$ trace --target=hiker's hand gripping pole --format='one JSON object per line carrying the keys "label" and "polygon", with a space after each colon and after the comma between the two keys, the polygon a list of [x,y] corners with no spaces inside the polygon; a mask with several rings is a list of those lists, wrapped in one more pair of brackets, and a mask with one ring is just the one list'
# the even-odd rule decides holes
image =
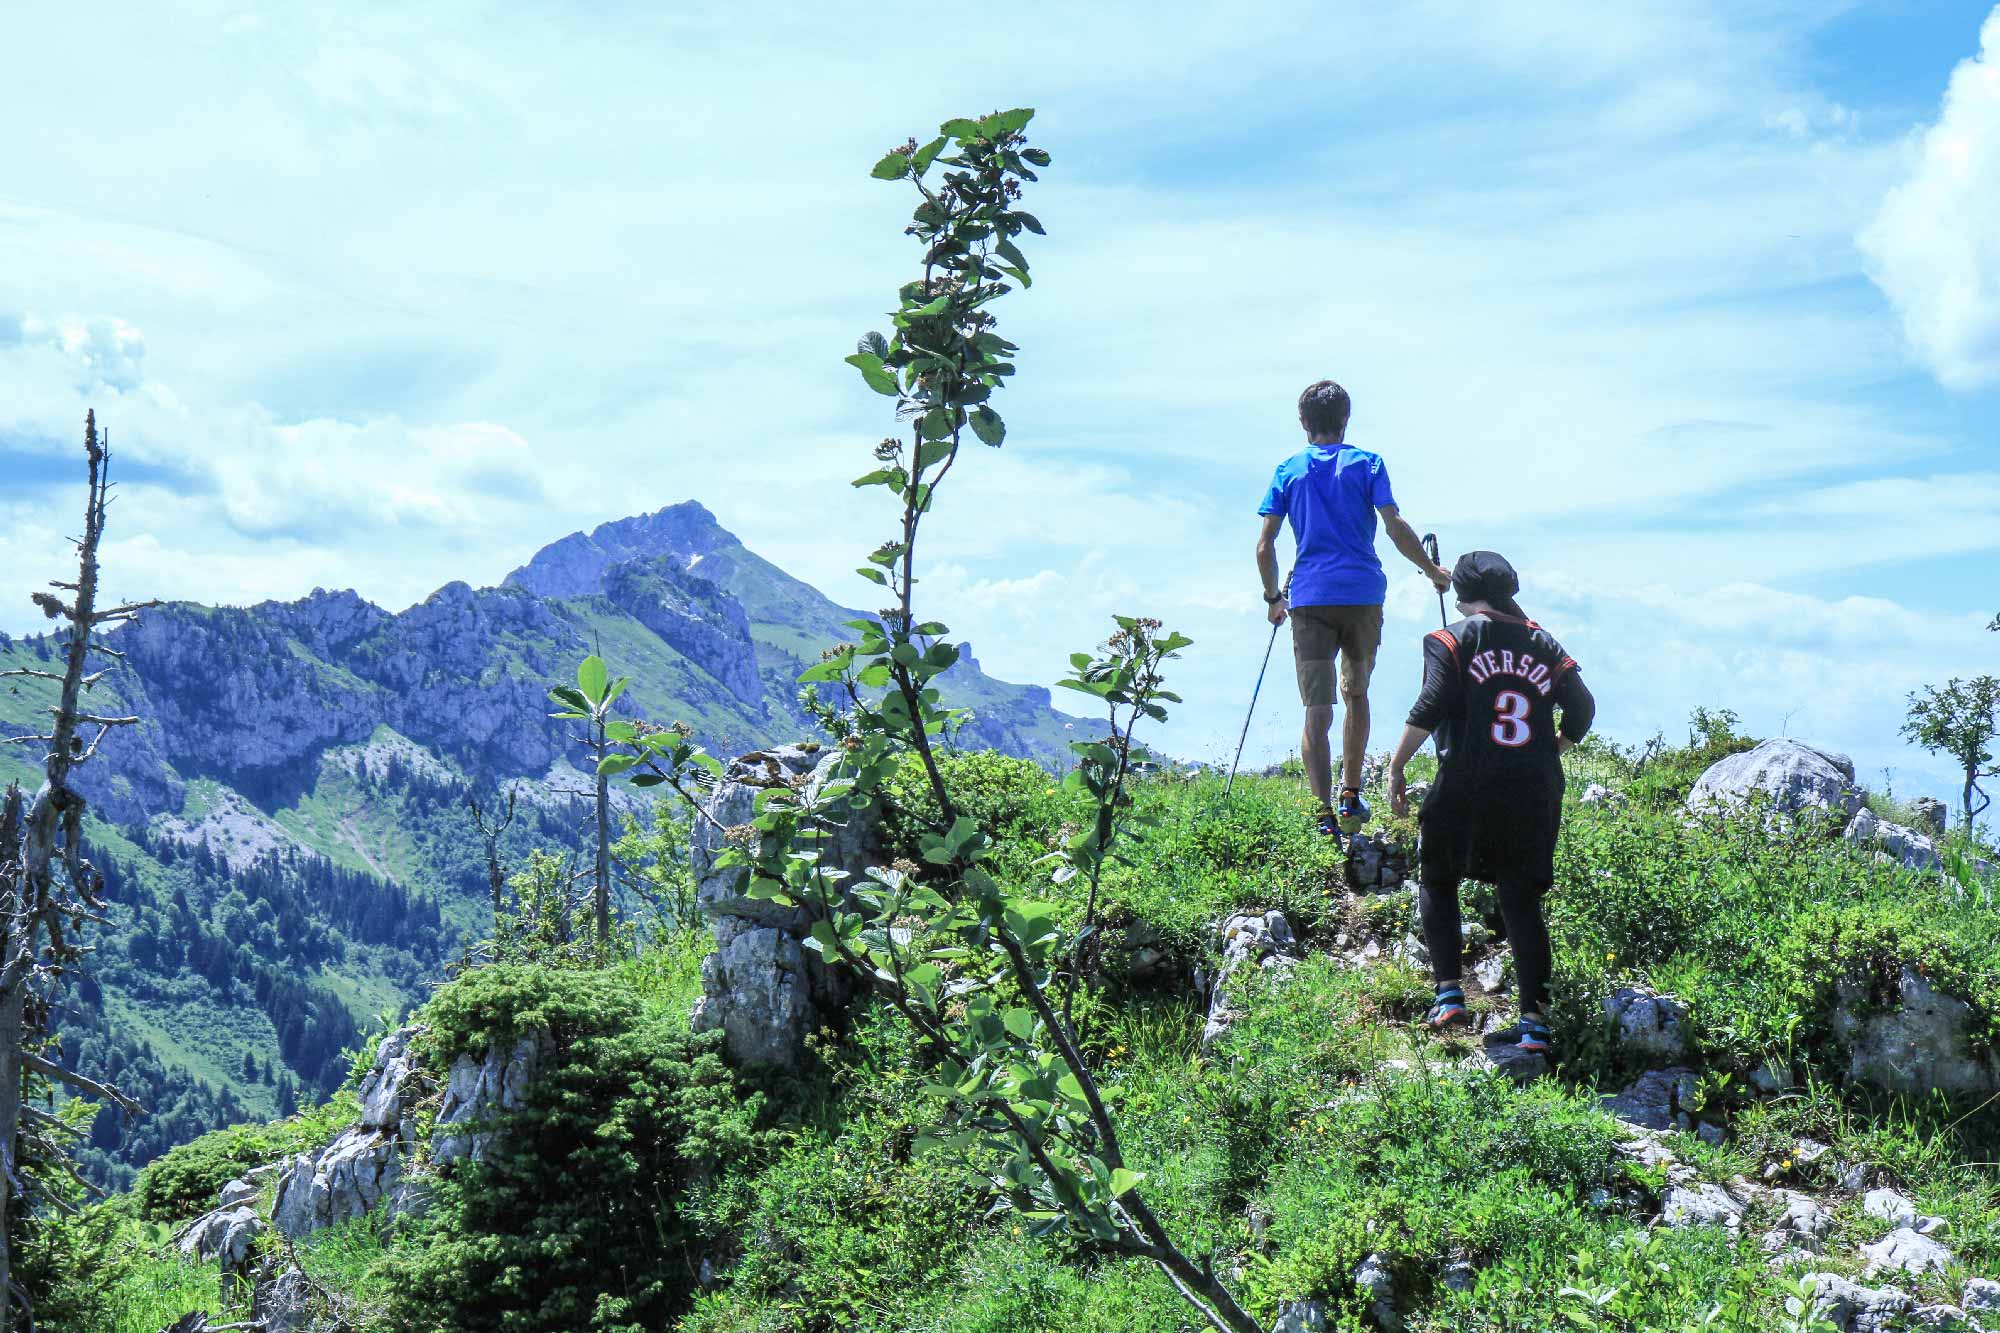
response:
{"label": "hiker's hand gripping pole", "polygon": [[[1438,540],[1434,533],[1424,534],[1421,539],[1425,552],[1434,565],[1441,567],[1441,561]],[[1448,627],[1449,623],[1446,608],[1444,590],[1438,589],[1438,596],[1440,608],[1441,627]]]}
{"label": "hiker's hand gripping pole", "polygon": [[[1279,627],[1283,621],[1283,616],[1272,620],[1271,632],[1242,730],[1239,736],[1239,743],[1226,781],[1223,796],[1226,800],[1229,796],[1247,738],[1247,733],[1266,672]],[[1291,574],[1288,572],[1281,591],[1283,599],[1288,599]]]}

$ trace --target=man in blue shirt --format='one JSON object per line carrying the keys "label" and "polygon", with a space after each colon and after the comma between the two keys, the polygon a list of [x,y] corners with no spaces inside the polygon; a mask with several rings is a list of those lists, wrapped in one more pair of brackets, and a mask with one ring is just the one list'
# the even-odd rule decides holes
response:
{"label": "man in blue shirt", "polygon": [[[1343,441],[1352,405],[1345,389],[1325,379],[1308,387],[1299,398],[1299,415],[1308,446],[1279,465],[1259,512],[1263,520],[1256,556],[1271,624],[1292,620],[1297,679],[1306,714],[1300,750],[1309,784],[1321,807],[1321,830],[1327,834],[1359,832],[1370,814],[1359,793],[1370,722],[1367,690],[1381,636],[1387,577],[1375,551],[1377,513],[1394,545],[1442,591],[1450,587],[1451,573],[1429,559],[1415,530],[1399,514],[1383,459]],[[1337,660],[1339,695],[1345,706],[1342,785],[1337,808],[1332,799],[1330,740]],[[1275,541],[1287,517],[1295,536],[1296,560],[1289,585],[1280,587]]]}

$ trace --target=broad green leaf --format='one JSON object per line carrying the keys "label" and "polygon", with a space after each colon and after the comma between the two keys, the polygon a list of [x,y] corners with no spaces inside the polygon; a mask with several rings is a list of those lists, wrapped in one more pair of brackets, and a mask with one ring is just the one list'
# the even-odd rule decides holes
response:
{"label": "broad green leaf", "polygon": [[887,486],[894,494],[901,495],[906,484],[906,475],[900,466],[870,472],[854,480],[851,485],[856,488],[880,485]]}
{"label": "broad green leaf", "polygon": [[938,155],[946,147],[950,136],[941,135],[923,146],[913,155],[911,171],[916,175],[921,177]]}
{"label": "broad green leaf", "polygon": [[894,151],[882,157],[871,170],[871,177],[884,180],[898,180],[908,175],[911,169],[910,157],[899,151]]}
{"label": "broad green leaf", "polygon": [[640,762],[637,756],[626,754],[609,754],[600,759],[596,772],[601,776],[613,776],[635,767]]}
{"label": "broad green leaf", "polygon": [[873,353],[858,352],[843,359],[859,369],[870,388],[885,396],[898,396],[900,389],[895,375],[883,365],[881,357]]}
{"label": "broad green leaf", "polygon": [[857,339],[856,350],[858,354],[874,355],[878,360],[884,360],[888,357],[890,350],[888,342],[881,333],[872,331]]}
{"label": "broad green leaf", "polygon": [[604,702],[607,707],[614,702],[626,691],[630,684],[630,678],[622,677],[611,683]]}
{"label": "broad green leaf", "polygon": [[593,653],[580,663],[577,672],[577,685],[579,690],[591,704],[595,705],[603,699],[608,686],[608,670],[602,659]]}
{"label": "broad green leaf", "polygon": [[1000,446],[1005,438],[1005,426],[1001,417],[989,406],[982,404],[973,409],[970,415],[970,423],[976,435],[989,446]]}
{"label": "broad green leaf", "polygon": [[941,135],[960,140],[981,137],[981,129],[978,121],[962,118],[953,118],[940,125],[939,130]]}
{"label": "broad green leaf", "polygon": [[878,585],[886,585],[888,581],[886,575],[881,569],[871,566],[857,567],[856,572],[866,579]]}

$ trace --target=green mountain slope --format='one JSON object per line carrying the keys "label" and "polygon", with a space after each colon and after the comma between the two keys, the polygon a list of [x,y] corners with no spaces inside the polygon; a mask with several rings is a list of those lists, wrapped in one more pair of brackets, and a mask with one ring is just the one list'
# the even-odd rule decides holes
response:
{"label": "green mountain slope", "polygon": [[[634,681],[622,704],[638,717],[687,723],[710,750],[729,755],[811,734],[796,698],[796,676],[858,616],[749,551],[692,502],[571,536],[543,550],[499,588],[453,583],[396,615],[343,591],[244,608],[172,604],[115,633],[126,664],[100,686],[95,703],[146,719],[114,737],[80,778],[113,909],[87,978],[66,997],[64,1058],[87,1072],[116,1077],[151,1110],[143,1119],[101,1115],[88,1157],[106,1180],[212,1125],[325,1097],[347,1073],[346,1054],[369,1028],[418,1000],[490,917],[487,869],[467,798],[496,810],[515,789],[518,809],[501,851],[516,866],[532,847],[572,848],[580,842],[583,750],[550,713],[545,691],[593,650]],[[966,662],[941,682],[949,698],[977,712],[966,742],[1052,762],[1064,754],[1065,722],[1043,689],[992,681]],[[0,735],[38,732],[54,686],[25,677],[0,690]],[[0,638],[0,669],[54,667],[59,646],[48,637]],[[0,781],[39,782],[32,744],[0,745]]]}

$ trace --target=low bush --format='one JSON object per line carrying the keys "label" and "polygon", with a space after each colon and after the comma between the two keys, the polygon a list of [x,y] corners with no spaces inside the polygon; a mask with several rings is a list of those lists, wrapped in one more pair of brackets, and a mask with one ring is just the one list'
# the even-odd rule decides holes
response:
{"label": "low bush", "polygon": [[761,1097],[740,1095],[719,1054],[719,1034],[690,1035],[684,1022],[654,1014],[610,972],[497,965],[471,971],[440,992],[420,1016],[431,1027],[425,1043],[437,1061],[513,1040],[532,1027],[549,1032],[552,1047],[506,1137],[504,1151],[451,1169],[411,1242],[390,1254],[383,1282],[393,1326],[445,1330],[614,1331],[658,1329],[685,1305],[695,1284],[696,1239],[681,1211],[681,1196],[720,1162],[753,1154]]}

